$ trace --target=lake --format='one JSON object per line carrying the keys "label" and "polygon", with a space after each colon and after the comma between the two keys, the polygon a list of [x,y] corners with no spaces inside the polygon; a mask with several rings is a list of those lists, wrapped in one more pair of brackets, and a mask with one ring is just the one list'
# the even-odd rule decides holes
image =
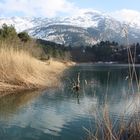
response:
{"label": "lake", "polygon": [[[96,123],[93,116],[96,115],[96,110],[101,111],[100,109],[106,102],[109,107],[109,112],[113,119],[119,120],[122,114],[125,114],[126,121],[129,116],[134,115],[135,102],[139,106],[139,101],[137,84],[137,80],[135,77],[135,73],[139,78],[139,66],[136,67],[136,72],[137,73],[133,72],[134,77],[132,81],[129,80],[130,75],[129,74],[130,69],[129,69],[128,65],[106,64],[108,65],[95,64],[97,65],[89,64],[82,64],[73,67],[66,71],[65,72],[62,78],[62,83],[59,87],[40,92],[39,91],[31,92],[17,93],[5,96],[0,98],[0,140],[81,140],[88,136],[85,129],[94,129],[94,124]],[[77,92],[72,90],[73,83],[76,79],[79,72],[80,74],[80,89],[77,94]]]}

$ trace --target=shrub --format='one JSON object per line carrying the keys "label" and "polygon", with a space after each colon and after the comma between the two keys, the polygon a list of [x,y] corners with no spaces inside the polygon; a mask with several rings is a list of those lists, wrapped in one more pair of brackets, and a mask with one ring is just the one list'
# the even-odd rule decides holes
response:
{"label": "shrub", "polygon": [[26,42],[30,40],[31,39],[27,32],[22,32],[18,33],[18,36],[21,41]]}

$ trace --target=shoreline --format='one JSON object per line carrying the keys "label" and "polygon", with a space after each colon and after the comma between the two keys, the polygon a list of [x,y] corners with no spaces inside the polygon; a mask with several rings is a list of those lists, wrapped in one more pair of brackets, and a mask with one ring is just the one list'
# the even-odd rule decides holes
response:
{"label": "shoreline", "polygon": [[51,60],[47,61],[44,61],[46,62],[41,61],[42,65],[44,65],[45,66],[47,70],[46,71],[48,75],[49,76],[44,78],[47,79],[48,77],[48,80],[46,80],[46,84],[44,80],[43,83],[31,83],[27,85],[26,84],[16,85],[18,84],[13,84],[6,82],[4,82],[0,81],[0,97],[5,95],[14,93],[19,92],[28,91],[39,90],[43,90],[49,88],[57,87],[60,83],[60,78],[65,70],[69,68],[70,67],[75,65],[75,63],[70,61],[64,61],[55,60]]}

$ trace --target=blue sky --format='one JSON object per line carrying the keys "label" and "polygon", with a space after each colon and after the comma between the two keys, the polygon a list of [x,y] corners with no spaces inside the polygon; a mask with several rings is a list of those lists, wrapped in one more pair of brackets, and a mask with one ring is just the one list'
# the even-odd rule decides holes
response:
{"label": "blue sky", "polygon": [[74,2],[78,7],[83,8],[92,8],[97,10],[106,11],[114,11],[123,9],[127,9],[136,10],[140,11],[140,0],[69,0],[70,2]]}
{"label": "blue sky", "polygon": [[[122,18],[128,13],[129,16],[133,16],[135,15],[139,16],[140,14],[140,0],[0,0],[0,16],[3,17],[19,16],[23,16],[46,17],[65,16],[69,15],[73,15],[77,13],[79,11],[90,9],[98,10],[102,12],[105,12],[110,13]],[[123,12],[124,14],[121,13]]]}

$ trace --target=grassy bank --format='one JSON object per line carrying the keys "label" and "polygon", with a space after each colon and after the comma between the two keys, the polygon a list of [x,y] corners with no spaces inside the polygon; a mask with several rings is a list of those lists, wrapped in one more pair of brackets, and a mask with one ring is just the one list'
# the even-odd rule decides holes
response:
{"label": "grassy bank", "polygon": [[37,59],[32,56],[27,51],[20,49],[21,50],[11,47],[7,47],[1,46],[0,49],[0,92],[15,91],[20,90],[31,89],[35,89],[48,87],[57,86],[59,82],[58,81],[59,76],[60,76],[64,69],[66,69],[68,65],[62,62],[55,61],[51,60],[48,62],[43,62]]}

